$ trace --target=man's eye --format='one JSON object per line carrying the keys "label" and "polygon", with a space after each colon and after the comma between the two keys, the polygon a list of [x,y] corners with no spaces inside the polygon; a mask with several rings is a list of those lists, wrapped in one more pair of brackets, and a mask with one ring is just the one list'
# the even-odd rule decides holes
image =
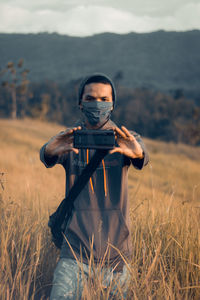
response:
{"label": "man's eye", "polygon": [[91,101],[95,100],[94,99],[93,97],[89,96],[88,97],[87,95],[86,100]]}

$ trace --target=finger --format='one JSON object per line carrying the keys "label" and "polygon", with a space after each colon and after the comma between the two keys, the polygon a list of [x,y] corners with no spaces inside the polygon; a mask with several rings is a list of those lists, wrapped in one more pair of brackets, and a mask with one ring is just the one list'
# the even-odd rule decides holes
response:
{"label": "finger", "polygon": [[117,127],[116,126],[115,130],[118,136],[125,138],[126,138],[126,136],[124,132],[120,129]]}
{"label": "finger", "polygon": [[109,154],[118,153],[122,153],[122,149],[119,147],[115,147],[114,149],[110,150],[109,149]]}
{"label": "finger", "polygon": [[80,130],[81,130],[81,126],[80,126],[70,129],[73,131],[69,133],[71,134],[70,135],[72,136],[73,135],[75,131]]}
{"label": "finger", "polygon": [[81,130],[81,126],[79,126],[72,129],[74,130],[72,131]]}
{"label": "finger", "polygon": [[65,137],[65,136],[69,136],[73,134],[73,129],[67,129],[66,131],[61,133],[60,136]]}
{"label": "finger", "polygon": [[82,129],[81,128],[81,126],[77,126],[79,127],[75,127],[68,129],[67,129],[69,133],[73,133],[74,131]]}
{"label": "finger", "polygon": [[121,128],[126,135],[126,136],[130,137],[134,137],[133,136],[125,126],[122,126]]}
{"label": "finger", "polygon": [[76,154],[80,153],[79,152],[79,149],[75,148],[71,148],[72,151]]}
{"label": "finger", "polygon": [[117,140],[117,136],[116,127],[113,127],[112,129],[114,133],[115,140]]}
{"label": "finger", "polygon": [[81,130],[81,126],[79,126],[74,128],[68,129],[64,132],[61,133],[62,137],[68,137],[73,135],[74,131],[79,130]]}

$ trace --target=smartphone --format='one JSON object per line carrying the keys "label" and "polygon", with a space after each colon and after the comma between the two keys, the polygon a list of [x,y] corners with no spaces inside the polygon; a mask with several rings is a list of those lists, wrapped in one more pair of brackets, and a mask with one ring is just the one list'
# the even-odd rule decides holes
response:
{"label": "smartphone", "polygon": [[78,131],[74,131],[74,148],[83,149],[113,149],[115,146],[115,138],[114,131],[112,130],[76,130]]}

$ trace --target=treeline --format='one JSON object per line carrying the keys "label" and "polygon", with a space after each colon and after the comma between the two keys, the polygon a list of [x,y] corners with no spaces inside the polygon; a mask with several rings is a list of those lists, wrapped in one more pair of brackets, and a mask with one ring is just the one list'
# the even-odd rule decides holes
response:
{"label": "treeline", "polygon": [[[127,126],[127,128],[137,131],[143,136],[168,141],[181,142],[196,145],[200,145],[200,110],[199,99],[191,99],[185,96],[183,90],[177,90],[167,94],[158,91],[154,91],[146,88],[135,88],[137,89],[126,88],[120,85],[120,81],[116,79],[117,93],[117,97],[116,106],[112,118],[118,124]],[[16,113],[18,118],[30,117],[42,120],[53,121],[69,126],[73,124],[77,118],[81,116],[78,106],[77,96],[80,79],[64,84],[59,84],[49,81],[31,84],[27,92],[22,94],[20,86],[16,86],[16,93],[17,109]],[[11,90],[2,85],[0,88],[0,118],[10,118],[12,115],[12,99]]]}

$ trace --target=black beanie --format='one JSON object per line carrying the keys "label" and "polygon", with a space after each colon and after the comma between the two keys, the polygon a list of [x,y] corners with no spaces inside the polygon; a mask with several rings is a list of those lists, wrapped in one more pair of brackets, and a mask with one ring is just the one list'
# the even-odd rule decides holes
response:
{"label": "black beanie", "polygon": [[[110,84],[112,88],[113,108],[115,106],[116,96],[116,91],[113,83],[111,79],[106,75],[102,73],[95,73],[93,74],[88,76],[83,79],[79,87],[78,97],[78,101],[79,105],[81,104],[82,96],[84,91],[85,85],[92,83],[98,83],[98,76],[100,80],[99,82],[101,82],[101,79],[104,80]],[[97,78],[97,81],[95,81],[95,78]],[[92,81],[94,78],[94,82]]]}

